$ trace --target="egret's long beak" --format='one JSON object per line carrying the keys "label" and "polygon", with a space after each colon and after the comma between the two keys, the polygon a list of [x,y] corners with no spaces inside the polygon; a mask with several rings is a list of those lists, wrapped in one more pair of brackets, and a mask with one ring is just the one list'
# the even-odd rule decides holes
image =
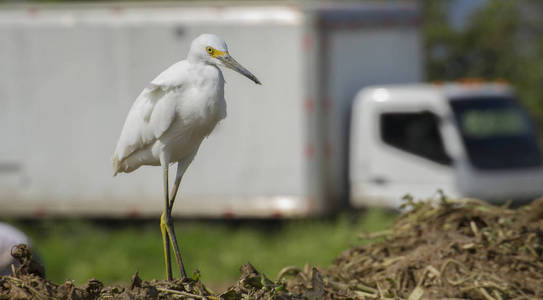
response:
{"label": "egret's long beak", "polygon": [[225,66],[245,76],[256,83],[257,84],[261,84],[261,82],[249,71],[240,64],[233,58],[227,53],[226,54],[218,56],[215,57],[220,60]]}

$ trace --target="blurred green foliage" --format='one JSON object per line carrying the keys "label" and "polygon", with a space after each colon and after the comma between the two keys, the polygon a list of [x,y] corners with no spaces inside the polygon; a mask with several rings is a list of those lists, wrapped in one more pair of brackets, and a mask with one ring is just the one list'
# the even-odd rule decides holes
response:
{"label": "blurred green foliage", "polygon": [[[303,267],[305,263],[325,267],[331,264],[334,257],[353,245],[362,243],[357,237],[362,231],[371,232],[385,229],[391,225],[396,215],[379,209],[373,209],[363,214],[345,213],[330,219],[289,220],[260,222],[252,221],[178,221],[175,228],[189,275],[197,268],[201,271],[202,280],[212,287],[223,287],[239,278],[239,268],[242,264],[250,262],[260,271],[273,279],[283,267],[290,265]],[[47,278],[58,284],[69,278],[79,286],[94,277],[106,283],[126,283],[137,270],[144,280],[165,277],[162,243],[158,221],[105,223],[93,221],[45,220],[14,224],[30,236],[37,251],[46,268]],[[174,272],[178,270],[174,264]]]}
{"label": "blurred green foliage", "polygon": [[520,0],[516,1],[502,0],[488,0],[483,7],[474,13],[466,26],[460,29],[452,27],[447,21],[447,11],[452,2],[447,0],[422,0],[422,6],[424,18],[423,27],[426,55],[426,64],[427,80],[436,81],[456,80],[462,78],[479,78],[489,80],[503,79],[511,83],[515,88],[523,104],[535,118],[541,137],[543,137],[543,20],[543,1],[531,0]]}

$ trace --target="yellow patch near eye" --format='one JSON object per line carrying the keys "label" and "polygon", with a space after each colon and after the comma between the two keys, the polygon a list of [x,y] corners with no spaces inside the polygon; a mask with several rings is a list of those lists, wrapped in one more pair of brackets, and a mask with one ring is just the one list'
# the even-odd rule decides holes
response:
{"label": "yellow patch near eye", "polygon": [[206,51],[213,57],[222,56],[226,54],[228,52],[217,50],[209,46],[207,48],[206,46]]}

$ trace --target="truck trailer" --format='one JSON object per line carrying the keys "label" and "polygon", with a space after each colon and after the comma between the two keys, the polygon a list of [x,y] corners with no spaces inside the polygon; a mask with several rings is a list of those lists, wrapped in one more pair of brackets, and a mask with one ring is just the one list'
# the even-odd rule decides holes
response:
{"label": "truck trailer", "polygon": [[112,177],[111,159],[117,138],[129,108],[140,91],[160,72],[175,62],[184,59],[193,38],[204,32],[216,33],[227,41],[231,53],[263,82],[262,86],[250,85],[238,74],[225,70],[228,116],[203,143],[198,154],[185,174],[173,215],[178,216],[205,217],[257,217],[302,216],[323,214],[345,204],[348,198],[347,160],[350,106],[358,90],[370,84],[416,82],[423,79],[423,66],[419,8],[412,2],[342,4],[332,3],[307,6],[293,2],[268,4],[238,3],[149,3],[90,4],[4,5],[0,8],[0,130],[0,214],[17,216],[74,215],[93,217],[146,217],[160,214],[162,189],[160,168],[143,167],[130,174]]}

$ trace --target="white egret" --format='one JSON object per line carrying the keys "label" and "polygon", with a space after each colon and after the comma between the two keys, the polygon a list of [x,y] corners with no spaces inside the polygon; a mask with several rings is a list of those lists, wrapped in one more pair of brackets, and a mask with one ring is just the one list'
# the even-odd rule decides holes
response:
{"label": "white egret", "polygon": [[[114,175],[121,172],[129,173],[144,165],[162,166],[163,174],[165,204],[160,224],[162,234],[166,267],[167,281],[172,279],[170,248],[171,242],[182,277],[186,276],[171,218],[171,212],[180,182],[185,171],[194,158],[203,139],[210,134],[218,122],[226,116],[226,103],[224,97],[224,77],[219,67],[227,67],[240,73],[260,85],[259,80],[230,56],[226,43],[216,35],[202,34],[192,42],[186,59],[174,64],[157,76],[139,95],[129,111],[116,147],[113,159]],[[168,180],[168,166],[173,163],[177,163],[177,172],[172,190],[169,195]]]}

